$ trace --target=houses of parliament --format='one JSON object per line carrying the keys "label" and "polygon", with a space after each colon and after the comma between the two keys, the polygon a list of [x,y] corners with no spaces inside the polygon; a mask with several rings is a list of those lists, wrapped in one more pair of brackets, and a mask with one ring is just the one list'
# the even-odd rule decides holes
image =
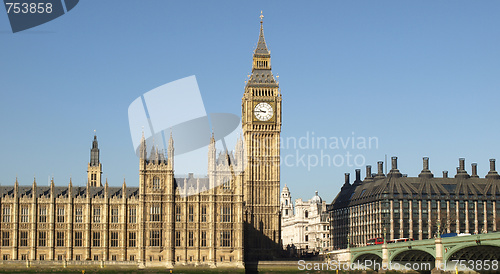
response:
{"label": "houses of parliament", "polygon": [[[143,266],[207,265],[214,266],[224,265],[242,267],[246,261],[275,258],[281,248],[279,195],[280,189],[280,169],[281,95],[278,83],[272,74],[270,53],[265,42],[261,15],[259,39],[253,57],[252,74],[246,83],[242,100],[242,135],[233,152],[216,153],[214,136],[209,143],[207,177],[197,178],[190,174],[184,178],[174,177],[174,139],[171,133],[166,154],[153,147],[148,149],[143,135],[140,148],[138,186],[128,186],[124,181],[121,187],[111,187],[101,177],[103,167],[100,161],[97,137],[93,140],[87,169],[88,177],[86,187],[74,186],[70,178],[68,186],[56,186],[52,179],[50,186],[38,186],[36,180],[24,186],[16,180],[13,186],[0,186],[0,258],[4,260],[26,260],[103,261],[134,262]],[[243,171],[236,174],[238,168]]]}

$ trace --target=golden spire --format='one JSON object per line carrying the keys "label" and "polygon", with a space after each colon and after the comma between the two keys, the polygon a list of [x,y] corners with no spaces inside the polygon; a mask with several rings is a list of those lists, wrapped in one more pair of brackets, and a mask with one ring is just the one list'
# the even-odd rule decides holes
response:
{"label": "golden spire", "polygon": [[263,21],[263,17],[264,19],[263,12],[261,9],[261,15],[259,16],[261,20],[260,22],[262,25]]}

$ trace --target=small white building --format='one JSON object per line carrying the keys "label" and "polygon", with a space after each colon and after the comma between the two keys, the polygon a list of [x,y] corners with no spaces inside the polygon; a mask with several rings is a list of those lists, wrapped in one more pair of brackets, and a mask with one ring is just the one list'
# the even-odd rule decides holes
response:
{"label": "small white building", "polygon": [[292,204],[289,188],[285,185],[281,193],[280,201],[282,229],[282,241],[284,249],[295,248],[299,254],[312,253],[321,253],[330,250],[329,229],[329,216],[326,210],[326,202],[322,200],[317,191],[313,197],[307,201],[300,199],[295,200],[295,205]]}

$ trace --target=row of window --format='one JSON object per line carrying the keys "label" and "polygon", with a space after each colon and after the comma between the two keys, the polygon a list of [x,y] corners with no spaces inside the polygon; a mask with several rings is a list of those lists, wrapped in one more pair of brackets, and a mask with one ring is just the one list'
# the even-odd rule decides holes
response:
{"label": "row of window", "polygon": [[[56,239],[55,243],[57,247],[61,247],[65,246],[65,238],[66,232],[62,231],[56,231]],[[47,246],[47,231],[39,231],[37,241],[39,247],[43,247]],[[74,233],[74,247],[83,247],[83,232],[78,231]],[[101,232],[92,232],[92,247],[101,247]],[[19,246],[28,246],[28,231],[20,231],[19,236]],[[118,241],[119,239],[118,232],[110,232],[110,247],[119,247]],[[2,237],[2,246],[10,246],[10,231],[3,231],[1,235]],[[128,247],[136,247],[136,232],[128,232]]]}
{"label": "row of window", "polygon": [[[162,234],[160,230],[151,230],[149,236],[149,246],[156,247],[161,246],[161,238]],[[220,231],[220,247],[230,247],[231,245],[232,231],[228,230]],[[57,247],[65,247],[65,241],[66,231],[56,231],[56,240],[55,242]],[[47,246],[47,231],[39,231],[37,241],[39,247],[43,247]],[[78,231],[74,233],[74,247],[83,247],[83,231]],[[28,246],[28,231],[19,231],[19,246]],[[101,247],[101,232],[92,232],[92,247]],[[119,233],[111,231],[110,234],[110,247],[119,247]],[[136,232],[128,232],[128,247],[136,247],[136,243],[137,237]],[[11,243],[10,238],[10,231],[3,231],[1,235],[2,237],[2,246],[10,246]],[[207,231],[201,231],[200,236],[200,247],[207,247]],[[194,246],[195,240],[195,231],[189,231],[187,244],[191,247]],[[175,237],[175,246],[181,246],[181,232],[176,230]]]}
{"label": "row of window", "polygon": [[[149,220],[152,222],[159,222],[162,220],[161,215],[161,205],[154,205],[150,207],[150,216]],[[221,222],[231,222],[231,215],[232,209],[230,205],[224,205],[220,207]],[[20,223],[28,223],[30,219],[30,206],[21,206]],[[11,206],[4,206],[2,210],[2,222],[7,223],[11,222]],[[56,211],[56,223],[65,223],[65,207],[58,207]],[[83,223],[83,207],[75,207],[74,223]],[[47,207],[43,206],[39,208],[38,222],[43,223],[47,222]],[[101,207],[93,207],[92,222],[97,223],[101,222]],[[119,223],[119,208],[111,208],[110,215],[110,223]],[[128,223],[136,223],[137,219],[137,209],[134,207],[129,208]],[[188,222],[195,222],[194,206],[190,205],[188,208]],[[175,218],[176,222],[181,222],[182,210],[180,206],[175,206]],[[203,205],[201,208],[201,222],[207,222],[207,206]]]}
{"label": "row of window", "polygon": [[[30,218],[30,206],[22,206],[20,212],[20,222],[25,223],[29,222]],[[2,222],[7,223],[11,222],[11,206],[4,206],[2,209]],[[58,207],[56,211],[56,223],[65,223],[65,207]],[[47,222],[47,207],[42,205],[39,209],[38,222],[43,223]],[[80,207],[75,208],[74,223],[83,223],[83,209],[84,208]],[[93,210],[92,221],[95,223],[101,223],[101,207],[94,207]],[[135,207],[131,207],[133,208],[129,208],[128,223],[136,223],[137,219],[137,211]],[[119,212],[118,208],[111,208],[110,223],[118,223],[119,219]],[[158,212],[158,218],[159,216],[159,210]]]}
{"label": "row of window", "polygon": [[[411,200],[413,208],[418,208],[420,203],[423,210],[428,208],[428,202],[430,201],[430,207],[437,210],[438,206],[437,200]],[[449,201],[450,208],[455,208],[457,200],[439,200],[441,209],[446,209]],[[409,208],[409,200],[394,200],[393,205],[394,208],[400,208],[400,201],[402,201],[403,208]],[[486,201],[478,200],[477,202],[478,208],[483,208],[484,201],[486,204],[488,208],[493,208],[493,201],[489,200]],[[460,209],[465,209],[465,200],[458,200]],[[469,209],[473,209],[476,201],[472,200],[468,201]],[[382,202],[382,208],[389,208],[390,205],[387,199],[386,201]],[[500,203],[496,203],[496,208],[500,210]]]}
{"label": "row of window", "polygon": [[[66,255],[59,254],[58,256],[57,254],[57,261],[61,261],[66,259]],[[10,260],[10,255],[8,254],[3,254],[2,258],[4,261],[9,260]],[[94,261],[98,261],[102,259],[100,255],[95,254],[97,255],[92,256]],[[38,259],[42,261],[47,259],[45,254],[40,254]],[[21,254],[20,258],[22,259],[20,260],[27,260],[28,258],[28,254]],[[82,255],[78,254],[75,255],[75,260],[78,261],[82,260]],[[111,255],[111,261],[117,261],[117,255]],[[129,261],[135,261],[135,255],[129,255]],[[226,258],[224,256],[220,256],[218,261],[223,262]],[[202,256],[201,260],[202,262],[206,262],[207,261],[207,257],[206,256]],[[149,261],[155,261],[155,256],[149,256]],[[181,256],[177,256],[175,261],[179,262],[182,260]],[[163,256],[158,256],[157,259],[160,263],[163,259]],[[189,261],[191,262],[195,261],[193,256],[189,256]],[[231,255],[228,259],[230,263],[231,262],[235,259]]]}
{"label": "row of window", "polygon": [[[61,261],[66,259],[66,255],[58,254],[57,257],[57,261]],[[3,254],[2,259],[2,260],[7,261],[5,260],[10,260],[10,255],[8,254]],[[78,261],[82,260],[82,255],[78,254],[76,254],[74,258],[74,260]],[[40,254],[38,258],[41,261],[46,260],[46,255],[44,254]],[[28,254],[21,254],[20,259],[23,260],[27,260],[28,258]],[[94,261],[98,261],[100,260],[100,256],[98,255],[94,255],[93,258]],[[111,260],[113,261],[117,261],[117,255],[111,255]],[[129,261],[135,261],[135,255],[130,255],[129,257]],[[161,256],[159,256],[159,260],[161,261]]]}
{"label": "row of window", "polygon": [[[222,205],[220,208],[220,217],[221,215],[220,221],[223,222],[231,222],[231,214],[232,210],[231,205]],[[194,206],[189,204],[188,209],[188,222],[195,222]],[[207,220],[207,207],[206,205],[202,205],[200,211],[201,211],[200,220],[202,222],[206,222]],[[175,209],[175,221],[177,222],[181,222],[182,218],[182,209],[180,206],[176,206]]]}
{"label": "row of window", "polygon": [[[219,246],[222,247],[231,247],[231,245],[232,231],[228,230],[225,230],[220,232],[220,239]],[[200,246],[202,247],[206,247],[207,245],[207,231],[201,231],[200,236]],[[195,235],[194,231],[189,231],[188,234],[188,238],[187,245],[190,247],[194,246],[195,239],[194,235]],[[175,246],[180,248],[181,244],[181,232],[176,230],[175,235]]]}

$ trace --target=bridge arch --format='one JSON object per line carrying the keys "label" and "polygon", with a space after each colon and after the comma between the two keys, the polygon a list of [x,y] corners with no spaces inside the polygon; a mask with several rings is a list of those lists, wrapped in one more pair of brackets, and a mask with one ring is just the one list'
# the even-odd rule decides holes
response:
{"label": "bridge arch", "polygon": [[[379,254],[370,252],[366,252],[364,253],[358,254],[357,256],[353,257],[352,263],[356,264],[359,260],[359,264],[360,264],[372,269],[377,270],[382,266],[382,258]],[[365,264],[366,260],[367,261],[371,262],[369,264]]]}
{"label": "bridge arch", "polygon": [[411,249],[407,247],[403,248],[401,248],[394,251],[394,253],[390,254],[389,259],[389,261],[393,261],[396,256],[401,255],[399,254],[407,252],[411,253],[412,251],[419,252],[423,252],[428,254],[434,258],[435,258],[434,254],[430,253],[429,250],[424,249],[422,248],[418,248],[412,247]]}
{"label": "bridge arch", "polygon": [[411,249],[407,249],[399,250],[390,256],[389,260],[392,266],[397,269],[402,269],[403,267],[410,268],[416,271],[428,271],[432,270],[435,266],[435,256],[427,251],[422,249],[417,249],[413,248]]}
{"label": "bridge arch", "polygon": [[446,251],[443,259],[447,262],[451,262],[454,260],[467,260],[465,261],[474,260],[472,261],[481,260],[495,260],[500,261],[500,244],[492,243],[484,244],[469,243],[457,246],[456,246]]}

